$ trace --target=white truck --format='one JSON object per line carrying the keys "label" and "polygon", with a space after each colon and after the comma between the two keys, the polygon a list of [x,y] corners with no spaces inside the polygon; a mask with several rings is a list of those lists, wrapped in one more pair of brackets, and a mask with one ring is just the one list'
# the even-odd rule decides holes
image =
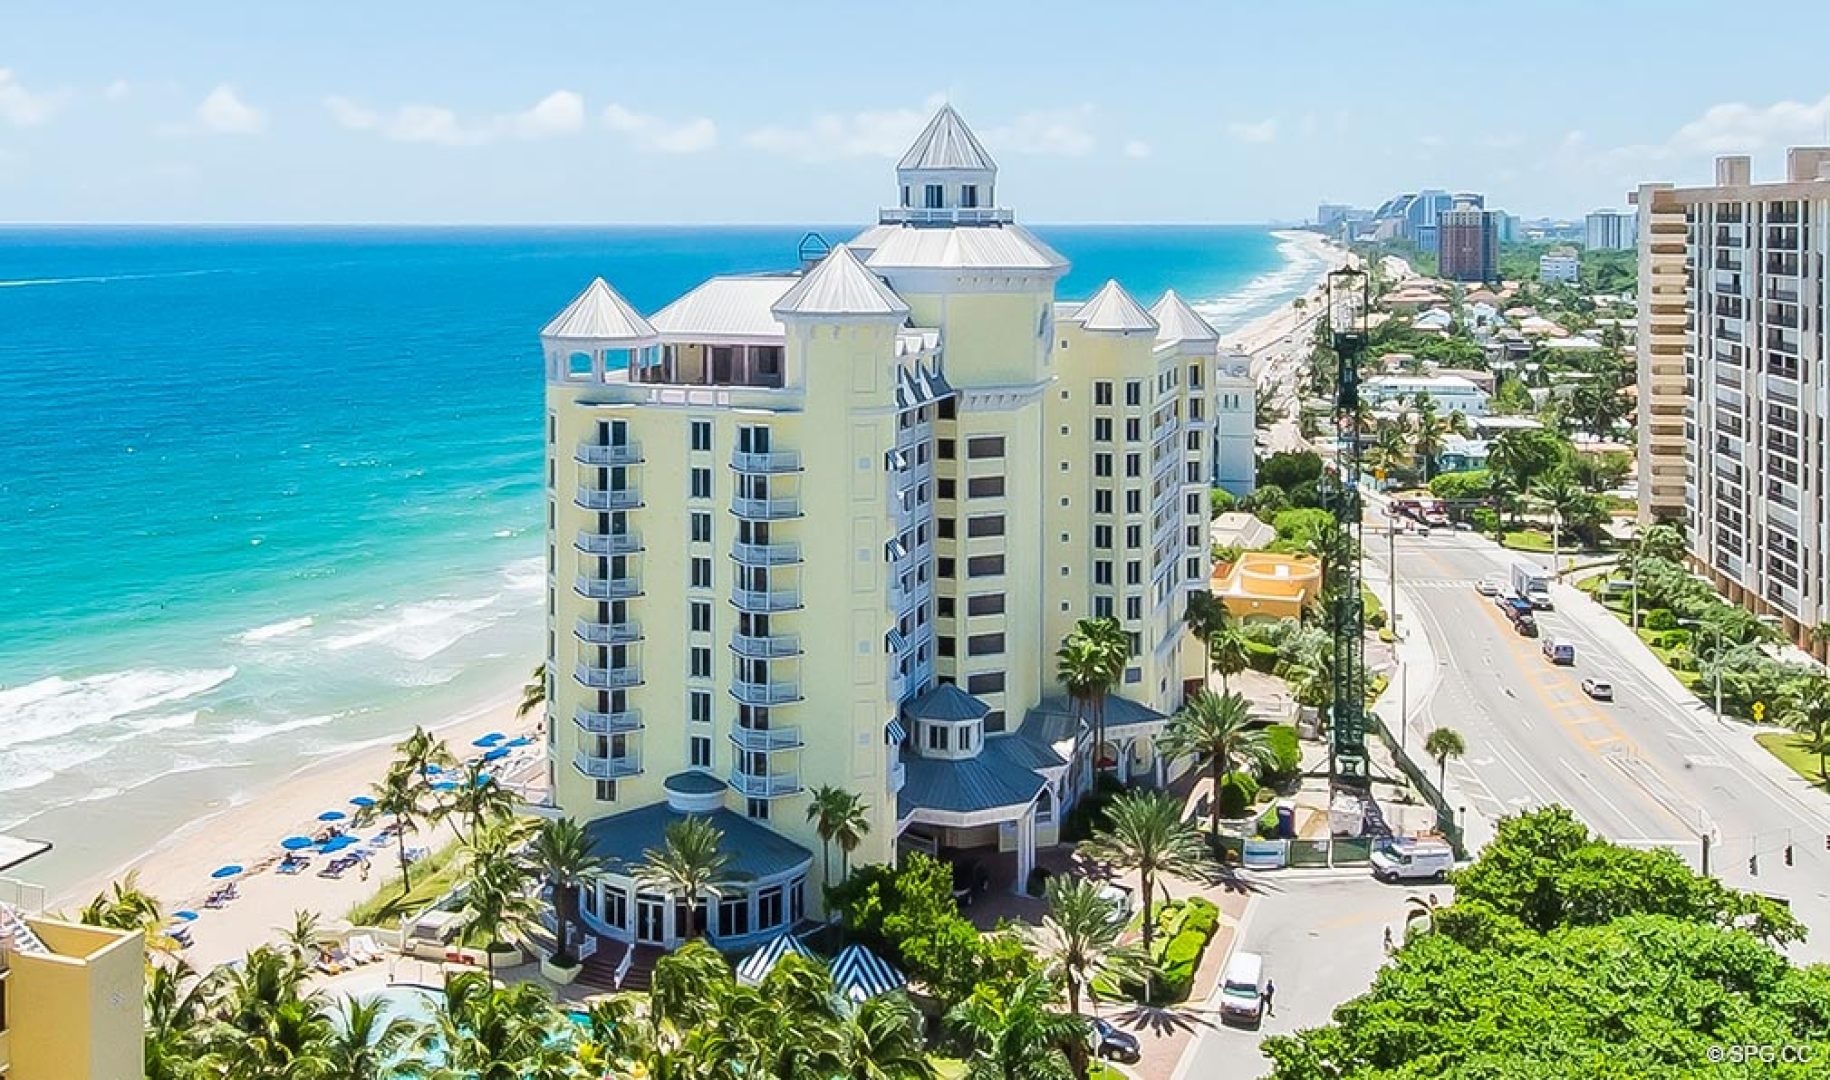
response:
{"label": "white truck", "polygon": [[1529,562],[1520,561],[1513,564],[1511,577],[1513,594],[1529,602],[1536,610],[1551,610],[1553,606],[1550,590],[1550,574],[1542,568]]}

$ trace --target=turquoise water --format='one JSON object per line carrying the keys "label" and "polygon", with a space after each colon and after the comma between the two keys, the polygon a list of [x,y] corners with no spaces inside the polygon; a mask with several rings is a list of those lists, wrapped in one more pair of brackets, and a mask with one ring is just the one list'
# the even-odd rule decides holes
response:
{"label": "turquoise water", "polygon": [[[447,719],[518,681],[539,653],[540,367],[537,328],[599,273],[650,312],[710,274],[791,266],[801,228],[612,229],[143,229],[0,229],[0,633],[0,827],[52,839],[60,849],[37,868],[52,878],[97,872],[122,854],[92,827],[99,802],[127,810],[145,827],[174,825],[188,808],[241,797],[313,756],[396,735],[415,721]],[[1262,229],[1241,227],[1039,228],[1075,264],[1061,294],[1082,298],[1114,276],[1147,301],[1171,285],[1229,326],[1281,304],[1320,272]]]}

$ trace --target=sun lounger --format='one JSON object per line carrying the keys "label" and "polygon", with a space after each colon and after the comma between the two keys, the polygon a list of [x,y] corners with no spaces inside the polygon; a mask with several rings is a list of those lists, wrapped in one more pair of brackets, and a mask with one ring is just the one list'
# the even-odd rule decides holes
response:
{"label": "sun lounger", "polygon": [[348,947],[351,957],[359,963],[367,963],[380,961],[384,958],[385,952],[374,940],[370,934],[355,935],[349,940]]}

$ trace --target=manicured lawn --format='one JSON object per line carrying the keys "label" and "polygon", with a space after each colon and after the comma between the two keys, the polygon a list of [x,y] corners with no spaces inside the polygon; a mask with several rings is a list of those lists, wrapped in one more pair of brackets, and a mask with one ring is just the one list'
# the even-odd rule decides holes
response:
{"label": "manicured lawn", "polygon": [[353,906],[345,917],[356,926],[388,926],[396,925],[403,916],[417,913],[451,889],[457,881],[459,845],[454,841],[411,865],[412,889],[402,897],[397,857],[390,848],[385,861],[378,854],[375,864],[393,866],[396,872],[386,878],[371,897]]}
{"label": "manicured lawn", "polygon": [[1553,548],[1552,539],[1549,533],[1535,529],[1510,530],[1503,535],[1502,545],[1507,548],[1536,553],[1552,554]]}
{"label": "manicured lawn", "polygon": [[1818,755],[1808,749],[1808,740],[1803,734],[1778,732],[1757,735],[1756,740],[1782,762],[1817,788],[1830,790],[1820,773]]}

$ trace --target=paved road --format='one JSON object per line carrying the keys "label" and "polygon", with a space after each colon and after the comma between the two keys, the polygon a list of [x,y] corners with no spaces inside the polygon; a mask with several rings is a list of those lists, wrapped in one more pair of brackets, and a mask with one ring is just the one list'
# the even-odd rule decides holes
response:
{"label": "paved road", "polygon": [[[1483,578],[1504,576],[1518,556],[1470,534],[1440,532],[1397,537],[1401,605],[1428,636],[1436,665],[1428,699],[1413,697],[1408,738],[1416,746],[1430,729],[1444,725],[1462,732],[1470,748],[1466,758],[1450,765],[1452,784],[1467,794],[1473,811],[1490,817],[1552,803],[1568,804],[1588,825],[1620,843],[1669,846],[1697,865],[1704,835],[1711,837],[1711,869],[1730,886],[1786,897],[1817,938],[1793,950],[1797,960],[1830,960],[1830,820],[1821,801],[1804,796],[1744,733],[1724,726],[1664,673],[1618,621],[1569,586],[1556,587],[1557,610],[1539,614],[1542,635],[1575,641],[1578,657],[1575,667],[1555,667],[1542,658],[1537,640],[1518,637],[1491,599],[1478,595],[1473,585]],[[1384,580],[1388,539],[1369,525],[1366,545],[1375,576]],[[1592,702],[1579,687],[1589,674],[1612,681],[1617,699],[1611,703]],[[1781,853],[1791,843],[1796,865],[1784,867]],[[1759,875],[1749,874],[1748,859],[1758,854]]]}
{"label": "paved road", "polygon": [[1384,960],[1383,931],[1388,926],[1401,935],[1408,897],[1434,893],[1446,904],[1452,891],[1442,885],[1416,889],[1383,885],[1366,876],[1321,880],[1261,875],[1267,891],[1253,901],[1238,948],[1265,956],[1267,974],[1276,985],[1275,1012],[1256,1030],[1228,1026],[1205,1029],[1183,1060],[1177,1080],[1203,1080],[1210,1077],[1243,1078],[1267,1075],[1271,1064],[1258,1050],[1263,1037],[1328,1024],[1335,1006],[1366,991]]}

